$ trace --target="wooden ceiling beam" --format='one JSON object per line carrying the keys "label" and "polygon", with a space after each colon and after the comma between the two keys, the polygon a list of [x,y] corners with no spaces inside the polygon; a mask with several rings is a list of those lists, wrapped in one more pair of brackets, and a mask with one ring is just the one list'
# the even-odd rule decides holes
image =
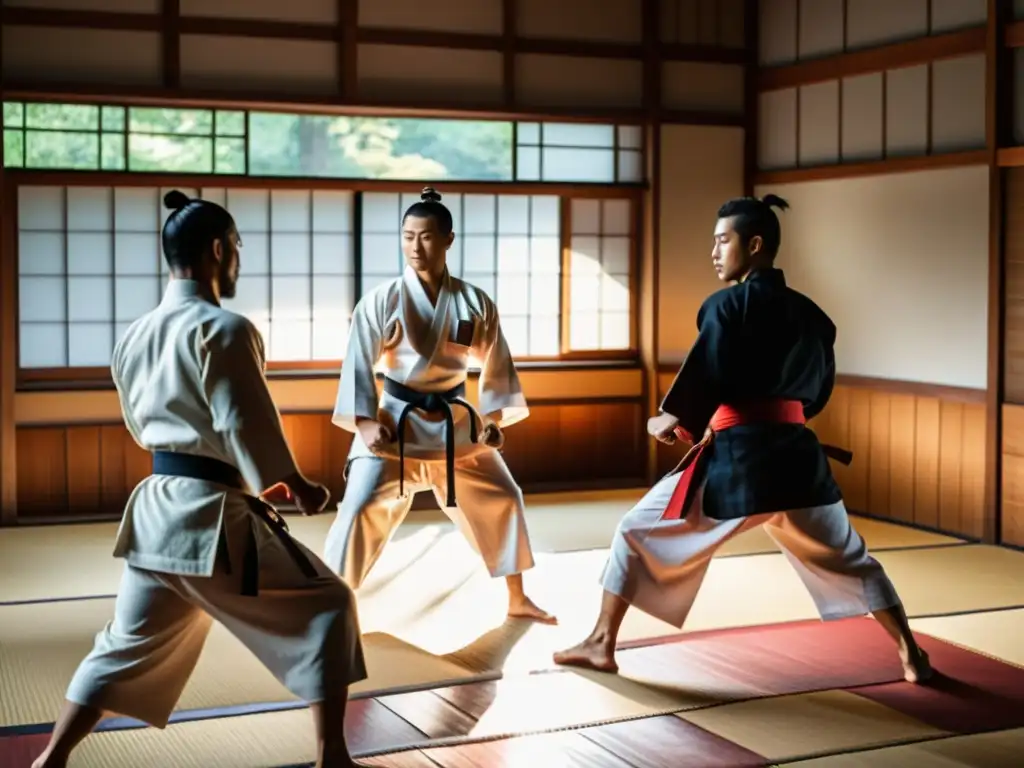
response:
{"label": "wooden ceiling beam", "polygon": [[758,92],[766,92],[911,66],[972,54],[983,54],[986,49],[986,28],[982,26],[949,33],[929,36],[903,42],[823,57],[794,64],[760,69],[758,77]]}

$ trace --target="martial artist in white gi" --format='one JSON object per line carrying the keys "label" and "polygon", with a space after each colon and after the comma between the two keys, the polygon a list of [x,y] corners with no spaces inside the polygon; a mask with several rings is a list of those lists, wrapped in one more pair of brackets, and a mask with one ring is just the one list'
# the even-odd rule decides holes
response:
{"label": "martial artist in white gi", "polygon": [[[354,588],[358,588],[409,511],[415,492],[429,488],[481,557],[492,577],[505,577],[509,593],[509,615],[550,622],[555,619],[535,605],[523,592],[522,573],[534,565],[525,522],[523,495],[497,449],[503,444],[502,429],[528,417],[528,409],[494,304],[483,291],[450,275],[445,258],[454,238],[452,216],[435,190],[426,188],[419,203],[412,205],[402,220],[402,248],[408,263],[402,276],[371,291],[355,306],[333,419],[334,424],[355,434],[346,468],[346,491],[326,541],[324,560]],[[463,398],[471,356],[480,361],[479,415]],[[378,395],[374,368],[379,365],[385,370],[384,394]]]}
{"label": "martial artist in white gi", "polygon": [[896,642],[908,681],[922,681],[932,675],[927,655],[917,646],[897,593],[881,565],[868,554],[864,541],[851,525],[827,457],[850,461],[833,447],[821,445],[805,422],[824,410],[835,383],[835,324],[809,298],[787,287],[782,271],[773,266],[781,239],[780,224],[771,206],[787,207],[785,201],[770,194],[763,200],[743,198],[727,202],[719,211],[712,260],[720,280],[736,284],[708,297],[698,315],[699,335],[647,431],[659,440],[671,443],[677,438],[696,444],[678,469],[655,485],[618,525],[603,577],[604,597],[601,613],[590,636],[575,648],[555,654],[555,662],[615,672],[614,654],[617,634],[628,604],[681,629],[716,549],[728,539],[761,524],[786,555],[810,593],[823,621],[872,613]]}
{"label": "martial artist in white gi", "polygon": [[239,236],[230,214],[220,206],[171,191],[164,200],[173,211],[163,228],[163,248],[173,276],[158,307],[133,323],[115,348],[111,367],[127,428],[136,442],[154,455],[154,470],[130,495],[113,553],[126,561],[112,620],[97,636],[94,647],[73,676],[51,741],[33,768],[64,766],[71,751],[108,711],[164,728],[198,660],[213,619],[221,622],[297,697],[309,702],[316,726],[318,766],[354,766],[344,740],[343,723],[348,686],[367,677],[353,591],[305,547],[291,539],[282,520],[256,496],[284,483],[304,514],[319,513],[328,500],[327,489],[306,479],[296,466],[265,380],[263,339],[247,319],[220,307],[220,299],[233,296],[239,268]]}

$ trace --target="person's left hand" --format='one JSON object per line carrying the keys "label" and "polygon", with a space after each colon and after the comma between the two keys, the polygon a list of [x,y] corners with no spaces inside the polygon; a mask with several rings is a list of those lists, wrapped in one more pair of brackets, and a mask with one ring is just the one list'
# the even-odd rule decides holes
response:
{"label": "person's left hand", "polygon": [[504,443],[504,435],[499,426],[495,423],[491,422],[486,425],[480,433],[478,442],[493,448],[500,449]]}
{"label": "person's left hand", "polygon": [[649,434],[665,444],[671,445],[675,443],[677,439],[675,430],[679,423],[678,419],[670,414],[661,413],[656,416],[652,417],[648,420],[647,430]]}

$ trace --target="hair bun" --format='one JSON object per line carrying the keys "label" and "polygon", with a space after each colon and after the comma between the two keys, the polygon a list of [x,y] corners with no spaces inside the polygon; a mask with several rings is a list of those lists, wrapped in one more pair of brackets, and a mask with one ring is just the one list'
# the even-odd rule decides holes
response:
{"label": "hair bun", "polygon": [[433,187],[424,187],[421,193],[421,201],[426,202],[441,202],[442,198],[441,194],[436,191]]}
{"label": "hair bun", "polygon": [[179,190],[173,190],[166,193],[163,199],[165,207],[175,211],[180,210],[188,206],[191,201],[189,197]]}
{"label": "hair bun", "polygon": [[788,202],[782,198],[774,194],[767,194],[762,198],[762,202],[770,208],[775,207],[781,210],[785,210],[789,208]]}

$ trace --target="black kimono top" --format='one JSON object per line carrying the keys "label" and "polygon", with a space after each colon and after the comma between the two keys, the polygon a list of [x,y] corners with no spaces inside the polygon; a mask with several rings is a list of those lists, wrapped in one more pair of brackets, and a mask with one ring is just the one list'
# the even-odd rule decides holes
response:
{"label": "black kimono top", "polygon": [[[697,318],[699,334],[662,403],[661,410],[676,417],[694,440],[700,440],[718,406],[777,398],[801,401],[808,421],[822,411],[831,396],[835,379],[834,345],[837,327],[812,300],[787,286],[782,270],[772,268],[753,271],[744,282],[717,292],[704,301]],[[805,508],[834,503],[843,498],[818,439],[811,429],[797,424],[759,424],[729,428],[716,433],[708,459],[703,502],[704,513],[712,519],[733,519],[756,514]]]}

